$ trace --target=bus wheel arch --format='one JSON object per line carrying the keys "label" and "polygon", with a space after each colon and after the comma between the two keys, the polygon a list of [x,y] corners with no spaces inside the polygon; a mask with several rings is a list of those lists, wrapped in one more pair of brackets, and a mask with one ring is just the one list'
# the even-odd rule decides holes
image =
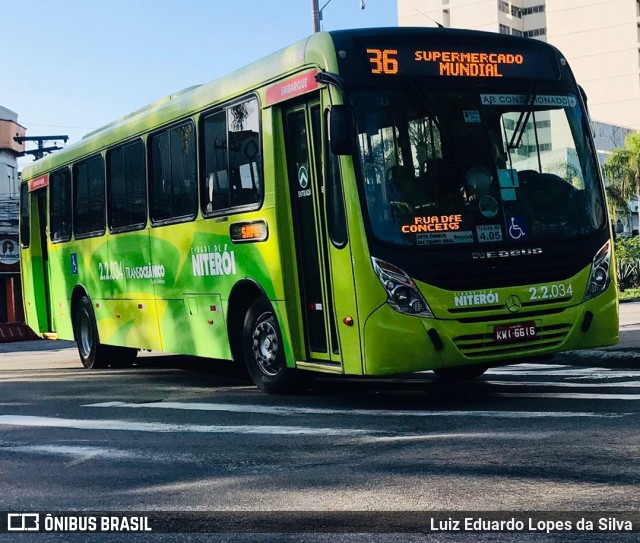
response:
{"label": "bus wheel arch", "polygon": [[227,329],[232,357],[234,361],[239,367],[244,368],[244,359],[242,341],[242,335],[244,320],[247,313],[251,305],[258,299],[262,297],[266,299],[267,297],[263,289],[256,282],[246,279],[240,281],[234,285],[230,294],[228,302],[227,321]]}
{"label": "bus wheel arch", "polygon": [[109,352],[107,346],[100,343],[93,303],[85,289],[82,287],[77,287],[73,291],[71,304],[72,308],[72,320],[74,335],[81,361],[84,367],[88,369],[93,369],[106,367],[109,362]]}
{"label": "bus wheel arch", "polygon": [[80,359],[85,369],[94,369],[109,367],[128,367],[132,365],[137,357],[138,349],[134,348],[112,346],[101,343],[100,339],[92,300],[84,287],[80,285],[75,287],[71,299],[71,305],[72,325]]}

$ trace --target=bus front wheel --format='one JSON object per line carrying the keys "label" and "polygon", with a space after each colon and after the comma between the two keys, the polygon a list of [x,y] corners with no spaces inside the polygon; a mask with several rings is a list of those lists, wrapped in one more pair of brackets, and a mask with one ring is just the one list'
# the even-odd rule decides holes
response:
{"label": "bus front wheel", "polygon": [[248,373],[256,386],[267,393],[285,394],[298,390],[303,382],[303,377],[297,369],[287,367],[285,358],[281,331],[273,309],[267,299],[261,298],[252,303],[245,316],[243,328],[243,354]]}

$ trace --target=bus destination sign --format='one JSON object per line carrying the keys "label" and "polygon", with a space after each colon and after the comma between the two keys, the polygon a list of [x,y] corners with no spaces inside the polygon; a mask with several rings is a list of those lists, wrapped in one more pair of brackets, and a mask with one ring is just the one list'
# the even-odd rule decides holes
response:
{"label": "bus destination sign", "polygon": [[398,75],[417,75],[449,77],[499,78],[531,77],[535,74],[536,78],[557,78],[557,72],[547,55],[539,51],[511,50],[495,50],[479,47],[472,50],[463,50],[453,47],[418,47],[398,46],[391,48],[381,48],[365,47],[369,73],[376,76],[381,75],[393,76]]}

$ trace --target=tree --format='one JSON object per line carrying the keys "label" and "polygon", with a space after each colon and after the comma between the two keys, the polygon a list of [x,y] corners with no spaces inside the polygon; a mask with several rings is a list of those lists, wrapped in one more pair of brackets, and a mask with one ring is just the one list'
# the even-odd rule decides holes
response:
{"label": "tree", "polygon": [[634,197],[639,197],[640,181],[640,134],[636,133],[626,136],[624,148],[615,148],[608,157],[603,168],[608,183],[607,192],[614,216],[621,210],[627,219],[631,216],[627,203]]}

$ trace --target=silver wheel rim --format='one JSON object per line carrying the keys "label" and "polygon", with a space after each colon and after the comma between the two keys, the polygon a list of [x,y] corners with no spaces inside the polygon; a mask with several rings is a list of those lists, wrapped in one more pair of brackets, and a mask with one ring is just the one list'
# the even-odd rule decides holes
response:
{"label": "silver wheel rim", "polygon": [[92,338],[92,333],[90,321],[90,318],[86,310],[82,310],[80,314],[79,325],[79,344],[83,358],[88,358],[91,352]]}
{"label": "silver wheel rim", "polygon": [[259,320],[254,329],[252,336],[252,347],[254,358],[262,372],[270,376],[276,376],[282,369],[278,364],[279,341],[275,327],[269,320]]}

